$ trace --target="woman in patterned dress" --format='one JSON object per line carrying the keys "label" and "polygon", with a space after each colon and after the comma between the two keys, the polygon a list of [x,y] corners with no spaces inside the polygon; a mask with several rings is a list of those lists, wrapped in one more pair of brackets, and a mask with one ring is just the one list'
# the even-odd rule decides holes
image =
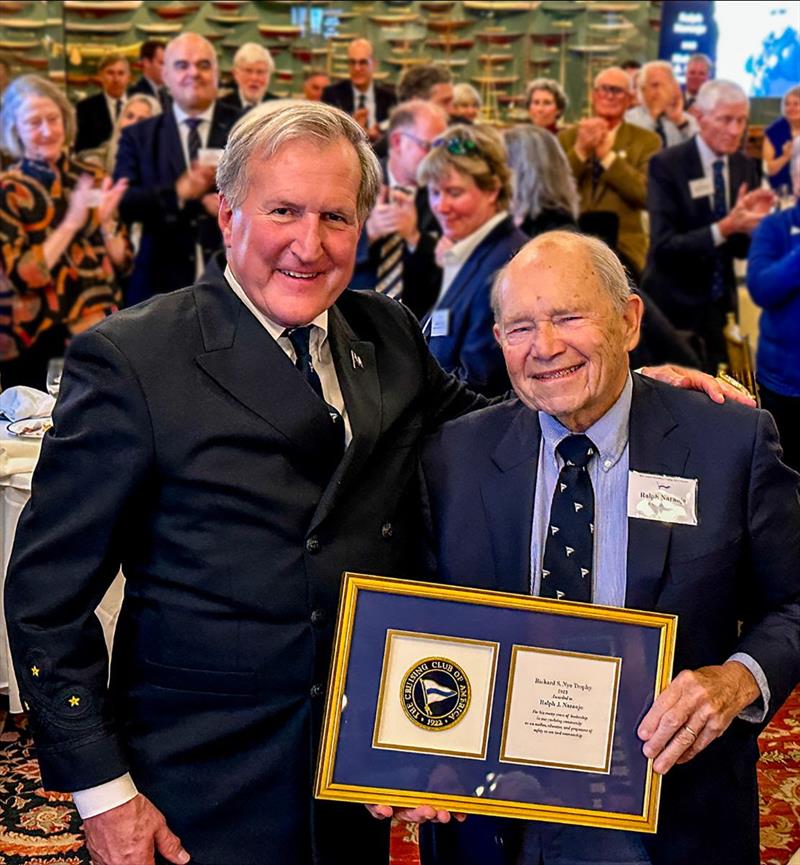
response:
{"label": "woman in patterned dress", "polygon": [[118,309],[120,298],[117,275],[129,271],[133,259],[126,231],[116,221],[117,206],[127,184],[124,180],[114,183],[100,168],[74,160],[67,152],[75,137],[75,112],[63,93],[48,81],[30,74],[16,79],[4,93],[0,123],[3,148],[18,160],[0,175],[0,262],[7,278],[0,287],[0,379],[3,387],[22,384],[43,388],[49,359],[63,355],[69,339]]}

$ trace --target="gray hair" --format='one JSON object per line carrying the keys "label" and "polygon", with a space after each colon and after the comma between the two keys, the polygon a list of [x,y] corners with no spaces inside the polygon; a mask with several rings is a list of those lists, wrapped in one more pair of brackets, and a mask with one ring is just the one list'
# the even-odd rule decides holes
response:
{"label": "gray hair", "polygon": [[781,114],[785,117],[787,99],[792,96],[800,97],[800,85],[795,85],[786,90],[781,100]]}
{"label": "gray hair", "polygon": [[708,70],[711,70],[713,64],[710,57],[704,53],[698,52],[693,54],[688,58],[686,66],[694,62],[703,62],[706,66]]}
{"label": "gray hair", "polygon": [[402,102],[415,98],[427,99],[433,87],[438,84],[452,84],[453,77],[451,71],[446,67],[434,64],[424,64],[416,66],[408,67],[402,74],[397,86],[397,99]]}
{"label": "gray hair", "polygon": [[694,105],[701,113],[709,113],[714,111],[719,104],[723,103],[728,104],[745,102],[749,108],[749,99],[741,86],[734,82],[722,79],[708,80],[702,85],[698,92]]}
{"label": "gray hair", "polygon": [[641,67],[637,81],[637,85],[640,96],[646,83],[649,73],[656,70],[662,70],[668,73],[671,79],[675,80],[674,70],[671,64],[665,60],[653,60],[646,63]]}
{"label": "gray hair", "polygon": [[[626,304],[633,293],[627,274],[617,255],[602,241],[595,237],[575,232],[558,230],[544,233],[534,238],[518,251],[515,258],[540,247],[554,246],[563,252],[563,256],[573,255],[576,247],[582,249],[586,253],[589,264],[600,286],[607,294],[615,311],[621,315],[625,310]],[[496,273],[491,292],[491,305],[496,323],[501,321],[499,300],[500,290],[508,275],[508,270],[514,259]]]}
{"label": "gray hair", "polygon": [[400,103],[393,108],[390,114],[388,129],[389,134],[397,129],[413,127],[423,115],[440,117],[446,124],[448,119],[446,113],[441,107],[423,99],[416,98]]}
{"label": "gray hair", "polygon": [[462,82],[454,86],[453,93],[453,106],[475,106],[480,108],[482,104],[481,96],[475,87],[468,83]]}
{"label": "gray hair", "polygon": [[35,75],[23,75],[12,81],[4,92],[0,114],[0,121],[2,148],[15,158],[21,158],[24,154],[24,148],[16,126],[18,114],[29,98],[47,98],[54,102],[61,112],[64,129],[64,146],[69,149],[74,142],[76,131],[76,121],[75,110],[62,91],[48,80]]}
{"label": "gray hair", "polygon": [[536,126],[526,124],[509,129],[504,133],[509,165],[513,173],[513,192],[510,211],[520,221],[528,216],[535,219],[543,209],[558,209],[568,212],[577,220],[579,205],[579,199],[575,180],[566,157],[556,137],[546,130]]}
{"label": "gray hair", "polygon": [[553,79],[540,77],[529,82],[526,89],[526,105],[529,106],[535,90],[543,90],[551,94],[555,101],[559,118],[564,114],[568,107],[569,103],[568,97],[558,81]]}
{"label": "gray hair", "polygon": [[266,63],[270,74],[274,73],[275,65],[274,60],[269,50],[265,47],[259,44],[252,42],[248,42],[241,45],[234,54],[233,61],[233,66],[241,66],[245,64],[260,62]]}
{"label": "gray hair", "polygon": [[322,147],[344,140],[352,145],[357,155],[361,171],[361,180],[357,200],[357,214],[360,224],[364,221],[374,205],[380,190],[382,178],[380,165],[361,126],[350,116],[338,109],[323,103],[303,100],[272,100],[252,109],[237,121],[229,135],[226,147],[217,168],[217,186],[231,208],[240,207],[247,195],[249,182],[249,166],[252,159],[269,160],[288,142],[312,143]]}

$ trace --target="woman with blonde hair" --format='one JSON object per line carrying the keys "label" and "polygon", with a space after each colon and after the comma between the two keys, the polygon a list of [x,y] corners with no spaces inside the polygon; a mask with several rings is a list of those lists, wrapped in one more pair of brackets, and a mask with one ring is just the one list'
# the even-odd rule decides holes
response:
{"label": "woman with blonde hair", "polygon": [[511,175],[502,138],[493,128],[483,125],[457,125],[449,128],[441,138],[434,141],[432,149],[419,166],[418,182],[427,185],[431,209],[440,225],[443,235],[437,250],[437,258],[443,270],[442,282],[437,301],[423,326],[431,351],[444,369],[455,374],[473,389],[488,395],[503,394],[509,386],[502,354],[493,336],[493,317],[490,300],[493,277],[528,239],[516,226],[508,210],[511,199]]}

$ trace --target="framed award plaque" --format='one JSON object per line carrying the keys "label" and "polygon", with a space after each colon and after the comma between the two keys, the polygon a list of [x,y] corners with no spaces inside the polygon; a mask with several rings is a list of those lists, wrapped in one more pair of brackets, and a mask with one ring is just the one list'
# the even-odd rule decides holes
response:
{"label": "framed award plaque", "polygon": [[344,576],[315,790],[318,798],[404,807],[431,805],[440,809],[655,833],[661,782],[635,733],[640,722],[671,676],[677,618],[671,615],[348,573]]}

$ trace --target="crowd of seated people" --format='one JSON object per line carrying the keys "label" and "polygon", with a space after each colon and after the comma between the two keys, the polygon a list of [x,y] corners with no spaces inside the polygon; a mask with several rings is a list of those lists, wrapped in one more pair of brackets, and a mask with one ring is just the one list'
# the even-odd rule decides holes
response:
{"label": "crowd of seated people", "polygon": [[[356,117],[382,160],[385,187],[363,229],[351,289],[382,291],[412,309],[440,363],[486,394],[501,393],[507,383],[493,334],[489,294],[494,275],[528,237],[563,227],[599,236],[621,256],[632,282],[645,298],[644,357],[655,361],[696,362],[712,372],[726,357],[721,325],[738,304],[734,260],[747,257],[751,236],[776,203],[766,181],[789,202],[794,191],[790,160],[800,149],[800,87],[786,90],[779,117],[765,131],[762,166],[742,151],[750,104],[737,85],[712,80],[712,62],[701,53],[690,57],[683,89],[666,61],[634,62],[600,70],[590,91],[590,115],[570,122],[568,97],[557,80],[537,77],[526,86],[528,120],[497,134],[482,118],[482,95],[443,66],[416,65],[405,70],[395,91],[376,82],[377,59],[370,41],[358,37],[348,47],[349,78],[332,84],[323,69],[310,69],[303,83],[304,98],[325,100]],[[253,43],[242,44],[234,57],[231,86],[222,90],[215,46],[198,34],[184,33],[166,44],[150,39],[142,44],[135,84],[127,57],[110,53],[97,64],[98,92],[71,105],[58,89],[35,76],[25,75],[8,85],[3,100],[3,173],[0,177],[0,233],[3,265],[0,362],[3,384],[40,383],[49,358],[62,355],[71,335],[119,308],[186,285],[208,272],[224,271],[225,255],[217,223],[216,162],[233,125],[245,111],[277,97],[268,89],[275,62],[266,48]],[[754,300],[764,307],[766,327],[759,350],[759,382],[768,398],[800,399],[800,385],[780,378],[774,369],[782,360],[791,303],[781,292],[775,300],[773,265],[765,278],[762,250],[752,282]],[[775,227],[756,246],[777,243]]]}

